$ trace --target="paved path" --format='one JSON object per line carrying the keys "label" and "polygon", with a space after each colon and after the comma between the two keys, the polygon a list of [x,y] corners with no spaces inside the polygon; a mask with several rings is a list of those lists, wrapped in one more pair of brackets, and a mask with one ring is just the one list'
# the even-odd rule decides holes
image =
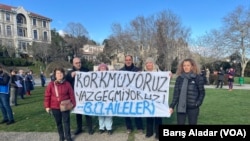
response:
{"label": "paved path", "polygon": [[[59,139],[59,137],[57,133],[53,132],[0,132],[0,140],[3,141],[58,141]],[[96,133],[92,135],[88,135],[87,133],[83,133],[76,136],[72,136],[73,140],[76,141],[128,141],[129,136],[128,134],[124,132],[125,133],[115,133],[111,135],[108,135],[104,133],[102,134]],[[145,134],[141,134],[143,133],[139,134],[134,134],[134,141],[158,141],[153,137],[149,138],[145,138]]]}
{"label": "paved path", "polygon": [[[241,85],[237,84],[234,84],[233,87],[233,89],[249,89],[250,91],[250,84],[245,84]],[[217,85],[205,85],[205,88],[214,88],[215,90],[216,86]],[[223,88],[224,89],[228,89],[228,85],[224,85]]]}

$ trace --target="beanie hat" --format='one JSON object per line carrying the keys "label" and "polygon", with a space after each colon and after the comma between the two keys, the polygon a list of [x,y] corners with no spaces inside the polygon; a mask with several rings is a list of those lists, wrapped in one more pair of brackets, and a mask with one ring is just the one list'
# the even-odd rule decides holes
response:
{"label": "beanie hat", "polygon": [[105,67],[107,71],[109,69],[107,65],[103,63],[102,63],[98,65],[98,70],[99,72],[101,68],[104,67]]}

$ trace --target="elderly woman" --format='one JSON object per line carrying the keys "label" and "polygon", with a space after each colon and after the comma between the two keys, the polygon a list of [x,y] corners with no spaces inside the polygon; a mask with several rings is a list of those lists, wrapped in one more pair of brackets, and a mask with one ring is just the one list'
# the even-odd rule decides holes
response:
{"label": "elderly woman", "polygon": [[73,89],[68,81],[65,81],[64,76],[65,76],[65,72],[63,68],[56,68],[54,71],[55,81],[51,81],[46,88],[44,98],[44,105],[46,112],[51,113],[51,111],[53,115],[56,123],[59,136],[60,139],[58,140],[62,141],[66,138],[67,141],[72,141],[70,129],[70,110],[65,111],[61,111],[60,109],[60,105],[61,101],[65,100],[70,99],[74,108],[76,105],[76,103],[73,91]]}
{"label": "elderly woman", "polygon": [[[146,138],[148,138],[152,136],[153,136],[155,130],[155,138],[158,139],[159,137],[159,133],[158,129],[160,124],[162,124],[162,118],[160,117],[147,117],[146,120]],[[154,59],[150,57],[146,59],[144,67],[144,71],[154,72],[156,71],[160,71],[158,67],[158,65],[156,65]]]}

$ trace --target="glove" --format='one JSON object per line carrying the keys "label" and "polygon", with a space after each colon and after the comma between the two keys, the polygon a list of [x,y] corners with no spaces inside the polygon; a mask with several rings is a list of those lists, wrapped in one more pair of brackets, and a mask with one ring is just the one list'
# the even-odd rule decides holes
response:
{"label": "glove", "polygon": [[51,109],[50,108],[46,108],[46,112],[49,113],[50,113]]}

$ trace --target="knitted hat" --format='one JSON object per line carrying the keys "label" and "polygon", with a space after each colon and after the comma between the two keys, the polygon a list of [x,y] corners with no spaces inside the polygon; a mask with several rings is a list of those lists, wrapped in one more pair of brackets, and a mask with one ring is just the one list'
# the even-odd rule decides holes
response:
{"label": "knitted hat", "polygon": [[105,67],[107,71],[109,69],[107,65],[103,63],[102,63],[98,65],[98,70],[99,72],[101,68],[104,67]]}

